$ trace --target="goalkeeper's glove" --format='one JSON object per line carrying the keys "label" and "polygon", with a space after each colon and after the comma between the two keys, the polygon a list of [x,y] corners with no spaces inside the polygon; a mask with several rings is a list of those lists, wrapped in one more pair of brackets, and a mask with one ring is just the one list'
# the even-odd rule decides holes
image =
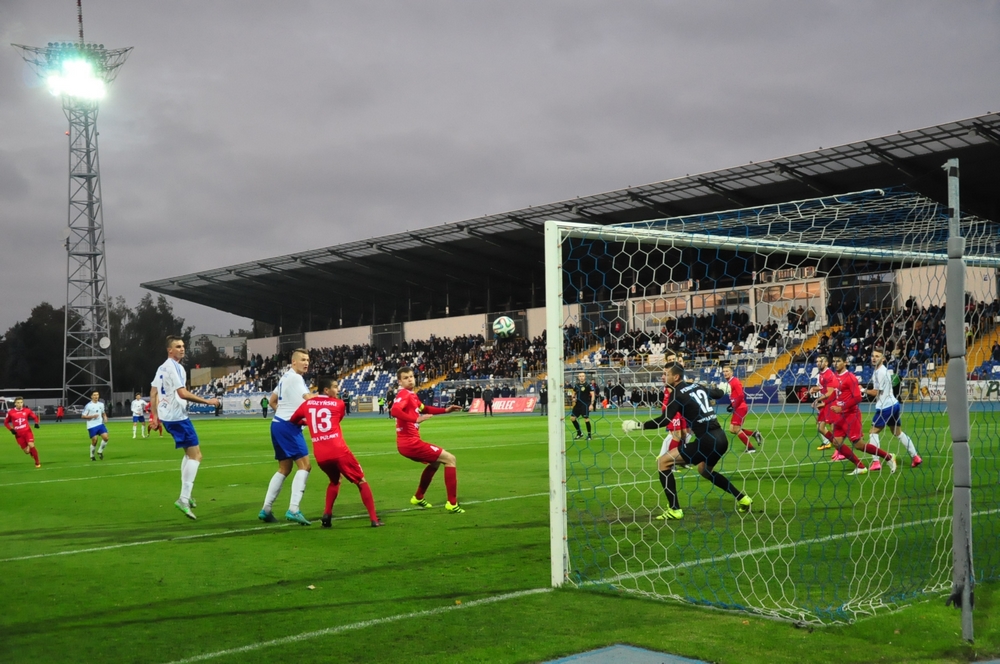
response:
{"label": "goalkeeper's glove", "polygon": [[35,430],[40,428],[40,424],[36,422],[34,425]]}
{"label": "goalkeeper's glove", "polygon": [[16,433],[13,429],[8,429],[9,432],[16,437],[17,434]]}
{"label": "goalkeeper's glove", "polygon": [[643,428],[640,422],[634,419],[622,420],[622,430],[626,433],[637,430]]}
{"label": "goalkeeper's glove", "polygon": [[727,412],[728,412],[732,413],[734,410],[733,406],[731,404],[727,406]]}

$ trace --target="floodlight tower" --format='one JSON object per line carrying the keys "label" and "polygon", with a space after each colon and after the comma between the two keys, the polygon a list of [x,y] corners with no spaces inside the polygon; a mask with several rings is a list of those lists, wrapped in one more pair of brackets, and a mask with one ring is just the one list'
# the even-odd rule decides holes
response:
{"label": "floodlight tower", "polygon": [[69,143],[68,228],[64,231],[67,256],[67,295],[65,313],[63,403],[72,404],[88,399],[91,390],[98,389],[110,403],[112,386],[111,350],[104,233],[96,122],[100,101],[133,47],[106,50],[103,44],[84,42],[81,0],[77,0],[79,37],[77,42],[49,42],[45,48],[12,44],[45,82],[53,95],[61,98],[64,113],[69,121]]}

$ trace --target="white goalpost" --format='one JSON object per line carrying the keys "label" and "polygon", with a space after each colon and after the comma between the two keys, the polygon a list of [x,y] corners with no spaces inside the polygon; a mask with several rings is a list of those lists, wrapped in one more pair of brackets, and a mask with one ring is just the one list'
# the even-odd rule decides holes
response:
{"label": "white goalpost", "polygon": [[[808,623],[843,623],[951,589],[971,638],[971,595],[975,579],[1000,577],[1000,554],[981,551],[977,575],[972,569],[972,536],[996,537],[1000,529],[995,478],[999,454],[994,403],[967,401],[965,346],[988,342],[999,320],[969,317],[997,299],[998,233],[989,221],[958,215],[957,198],[949,209],[906,189],[885,189],[702,215],[606,226],[559,221],[546,221],[545,237],[549,420],[551,584],[620,591]],[[668,490],[656,460],[669,434],[665,428],[631,430],[624,422],[653,420],[660,416],[665,358],[673,352],[682,358],[686,379],[712,386],[722,381],[722,366],[728,366],[743,385],[750,412],[740,424],[725,396],[714,406],[729,447],[714,469],[754,501],[749,514],[736,511],[732,497],[690,468],[670,471],[683,517],[665,518]],[[862,434],[845,433],[829,450],[813,404],[818,389],[819,357],[841,356],[867,399],[861,404]],[[569,422],[577,374],[599,395],[587,421]],[[876,419],[876,408],[895,399],[902,404],[901,428]],[[885,357],[881,374],[892,378],[892,396],[874,386],[876,349]],[[842,441],[855,459],[830,460]]]}

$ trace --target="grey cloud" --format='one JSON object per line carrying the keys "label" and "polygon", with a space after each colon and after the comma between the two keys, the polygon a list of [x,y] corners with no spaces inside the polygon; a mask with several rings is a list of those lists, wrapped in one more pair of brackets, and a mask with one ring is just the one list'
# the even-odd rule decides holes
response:
{"label": "grey cloud", "polygon": [[[111,291],[135,302],[142,294],[138,282],[365,237],[407,230],[794,153],[975,115],[1000,106],[991,63],[1000,61],[1000,2],[655,2],[651,1],[439,2],[153,3],[84,0],[86,35],[109,46],[136,46],[100,113],[101,158]],[[66,221],[65,122],[56,100],[30,82],[15,50],[7,48],[0,72],[0,228],[24,250],[0,263],[0,281],[21,285],[0,307],[0,331],[20,319],[42,298],[62,304],[66,258],[55,239]],[[75,11],[64,3],[8,0],[0,8],[0,42],[41,43],[75,38]],[[224,331],[241,321],[180,302],[177,309],[202,331]]]}

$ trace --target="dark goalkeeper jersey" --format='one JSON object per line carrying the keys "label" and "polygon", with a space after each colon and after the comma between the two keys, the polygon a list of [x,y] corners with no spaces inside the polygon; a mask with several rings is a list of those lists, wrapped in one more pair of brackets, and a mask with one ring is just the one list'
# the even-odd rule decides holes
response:
{"label": "dark goalkeeper jersey", "polygon": [[710,429],[720,428],[711,400],[721,398],[724,394],[721,389],[711,388],[695,383],[682,382],[671,388],[666,388],[665,393],[664,408],[660,416],[643,423],[642,428],[648,430],[668,426],[678,415],[682,416],[695,435],[699,437]]}
{"label": "dark goalkeeper jersey", "polygon": [[589,408],[593,402],[593,395],[591,385],[587,383],[573,385],[573,389],[575,394],[576,402]]}
{"label": "dark goalkeeper jersey", "polygon": [[711,400],[721,398],[724,393],[716,388],[709,388],[697,383],[682,382],[673,387],[665,415],[668,421],[680,414],[686,419],[695,435],[699,437],[710,429],[721,428]]}

